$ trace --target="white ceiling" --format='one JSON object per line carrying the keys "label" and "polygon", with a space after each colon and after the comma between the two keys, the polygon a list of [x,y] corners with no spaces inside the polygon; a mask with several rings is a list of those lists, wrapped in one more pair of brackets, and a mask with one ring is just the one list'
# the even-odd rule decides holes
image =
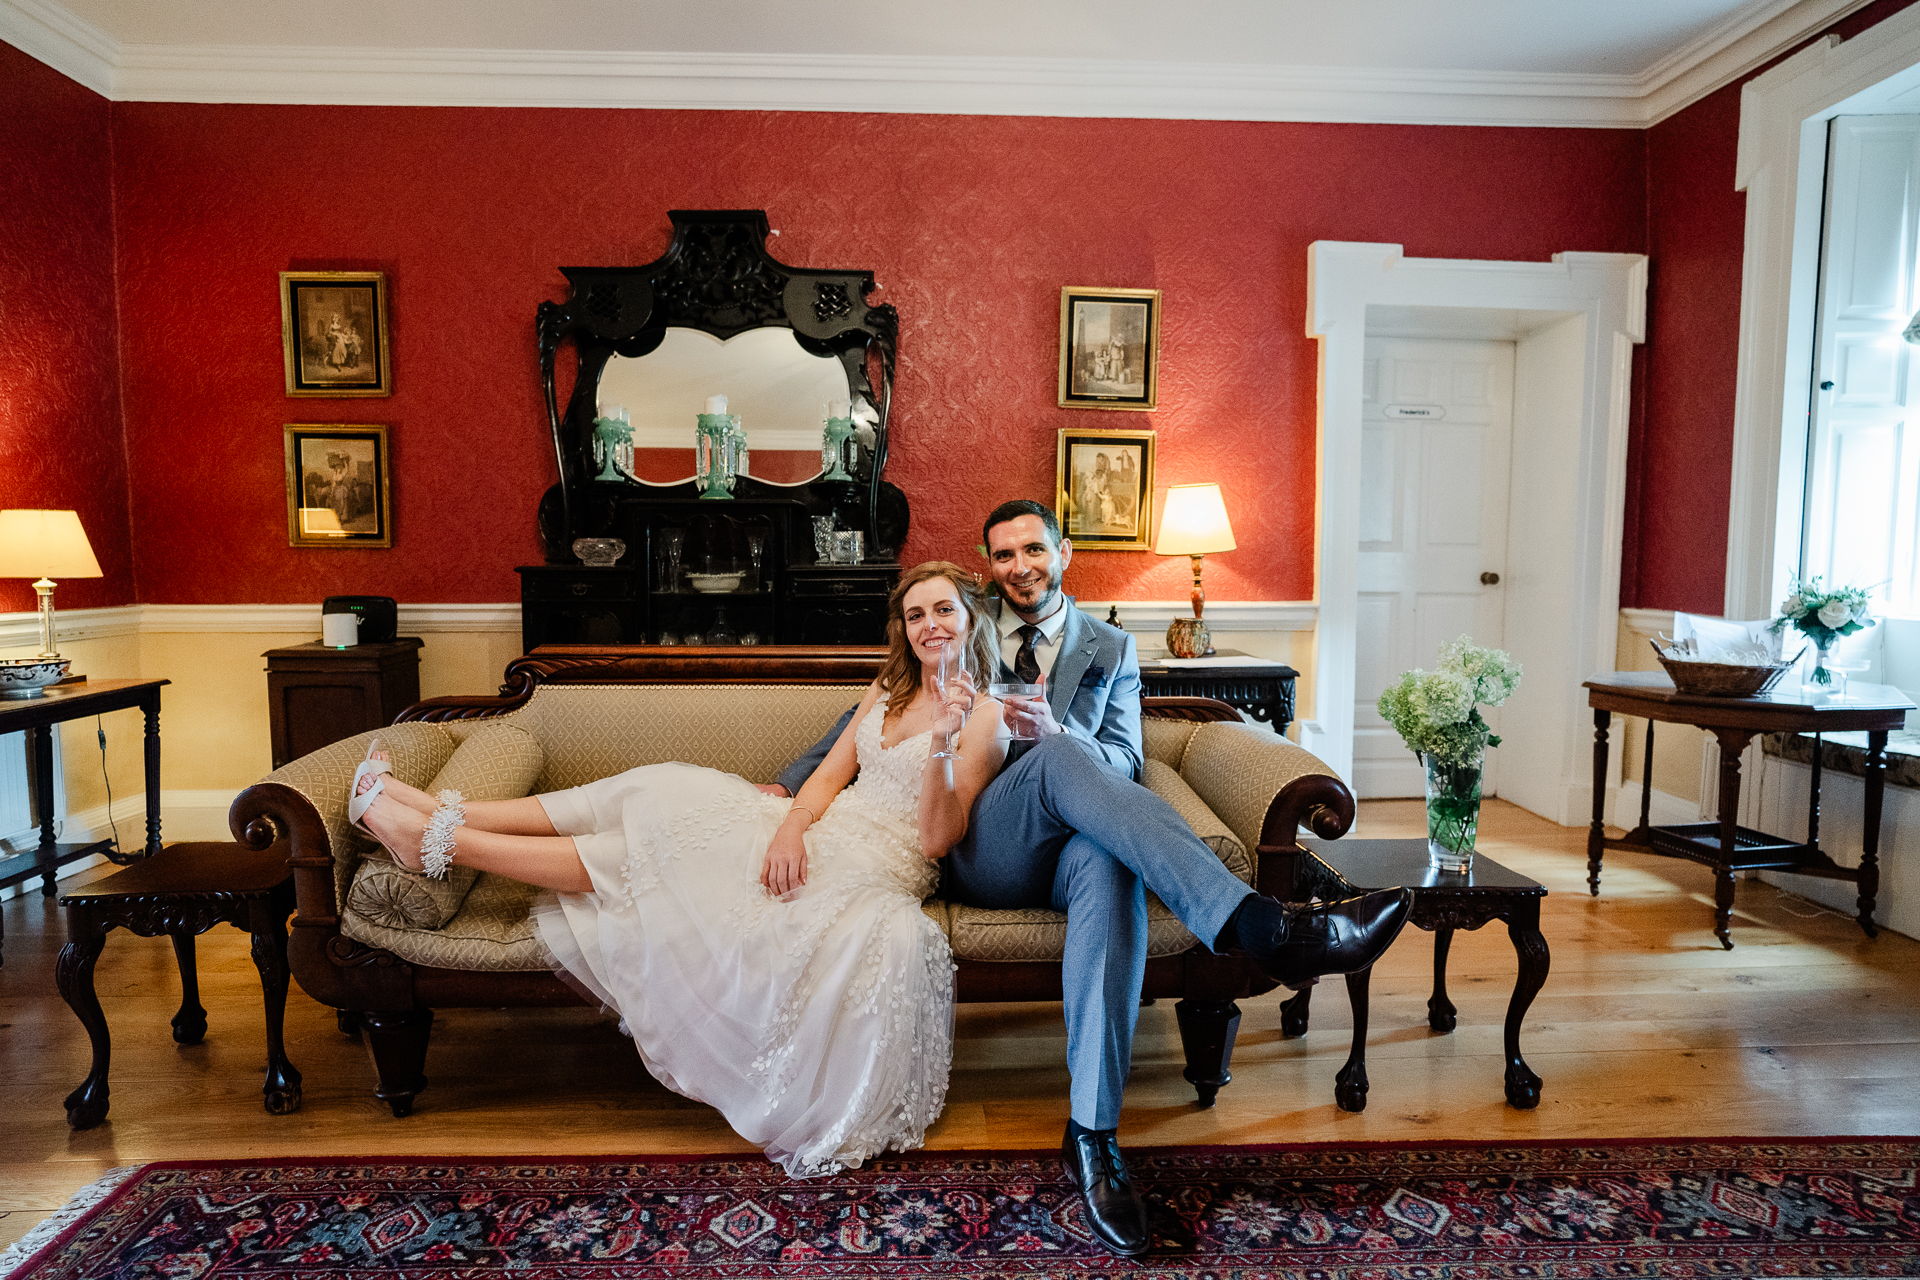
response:
{"label": "white ceiling", "polygon": [[1401,119],[1423,122],[1640,126],[1676,109],[1857,7],[1865,0],[1122,0],[892,0],[868,5],[820,0],[188,0],[0,0],[0,36],[118,100],[747,107],[1271,119]]}

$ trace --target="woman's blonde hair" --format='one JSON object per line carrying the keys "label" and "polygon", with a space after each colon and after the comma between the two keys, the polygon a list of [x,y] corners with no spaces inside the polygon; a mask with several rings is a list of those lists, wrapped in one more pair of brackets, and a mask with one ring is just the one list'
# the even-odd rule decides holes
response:
{"label": "woman's blonde hair", "polygon": [[878,680],[888,699],[887,718],[897,717],[911,703],[922,687],[922,663],[908,648],[904,615],[904,597],[912,587],[942,577],[952,584],[967,616],[967,630],[962,654],[975,686],[983,691],[998,668],[998,630],[985,611],[986,594],[973,574],[948,561],[929,561],[905,571],[888,599],[887,635],[890,650]]}

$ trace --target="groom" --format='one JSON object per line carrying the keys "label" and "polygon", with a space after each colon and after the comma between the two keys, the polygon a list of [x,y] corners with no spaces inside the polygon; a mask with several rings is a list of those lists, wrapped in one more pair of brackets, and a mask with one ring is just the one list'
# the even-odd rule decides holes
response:
{"label": "groom", "polygon": [[[1060,587],[1073,550],[1049,507],[1023,499],[1001,504],[985,520],[984,534],[994,582],[1003,679],[1045,684],[1045,697],[1005,703],[1008,727],[1035,742],[1012,742],[1004,769],[976,800],[966,834],[944,860],[942,896],[987,909],[1048,907],[1067,914],[1063,980],[1072,1109],[1062,1147],[1068,1173],[1083,1194],[1093,1232],[1110,1250],[1132,1256],[1148,1247],[1147,1218],[1116,1141],[1147,952],[1146,891],[1154,892],[1192,933],[1220,952],[1241,946],[1266,975],[1289,985],[1366,968],[1389,946],[1409,912],[1410,894],[1397,889],[1305,910],[1258,895],[1231,873],[1166,803],[1135,782],[1143,765],[1139,670],[1133,637],[1078,611]],[[829,735],[779,777],[778,791],[792,795],[811,775],[848,721],[845,716]]]}

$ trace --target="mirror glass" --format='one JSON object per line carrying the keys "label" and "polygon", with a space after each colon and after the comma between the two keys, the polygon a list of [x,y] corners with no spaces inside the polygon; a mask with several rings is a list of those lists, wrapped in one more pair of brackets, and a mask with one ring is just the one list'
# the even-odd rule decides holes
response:
{"label": "mirror glass", "polygon": [[669,327],[659,348],[641,357],[610,356],[597,387],[597,413],[613,417],[624,407],[632,425],[632,447],[615,447],[615,465],[642,483],[661,485],[686,483],[694,478],[696,418],[711,395],[726,395],[729,413],[738,415],[748,440],[748,475],[773,484],[804,484],[821,473],[822,429],[827,402],[851,397],[846,369],[837,358],[814,356],[800,347],[791,329],[776,327],[749,330],[725,341],[698,329]]}

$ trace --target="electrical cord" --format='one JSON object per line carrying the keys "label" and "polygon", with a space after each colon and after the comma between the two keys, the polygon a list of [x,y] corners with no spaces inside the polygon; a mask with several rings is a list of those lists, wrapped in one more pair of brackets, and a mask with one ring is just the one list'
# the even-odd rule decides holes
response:
{"label": "electrical cord", "polygon": [[113,802],[110,776],[108,775],[106,755],[106,736],[102,717],[96,714],[97,737],[100,754],[103,779],[106,788],[107,800],[107,814],[113,837],[113,844],[116,852],[120,852],[120,839],[113,813]]}

